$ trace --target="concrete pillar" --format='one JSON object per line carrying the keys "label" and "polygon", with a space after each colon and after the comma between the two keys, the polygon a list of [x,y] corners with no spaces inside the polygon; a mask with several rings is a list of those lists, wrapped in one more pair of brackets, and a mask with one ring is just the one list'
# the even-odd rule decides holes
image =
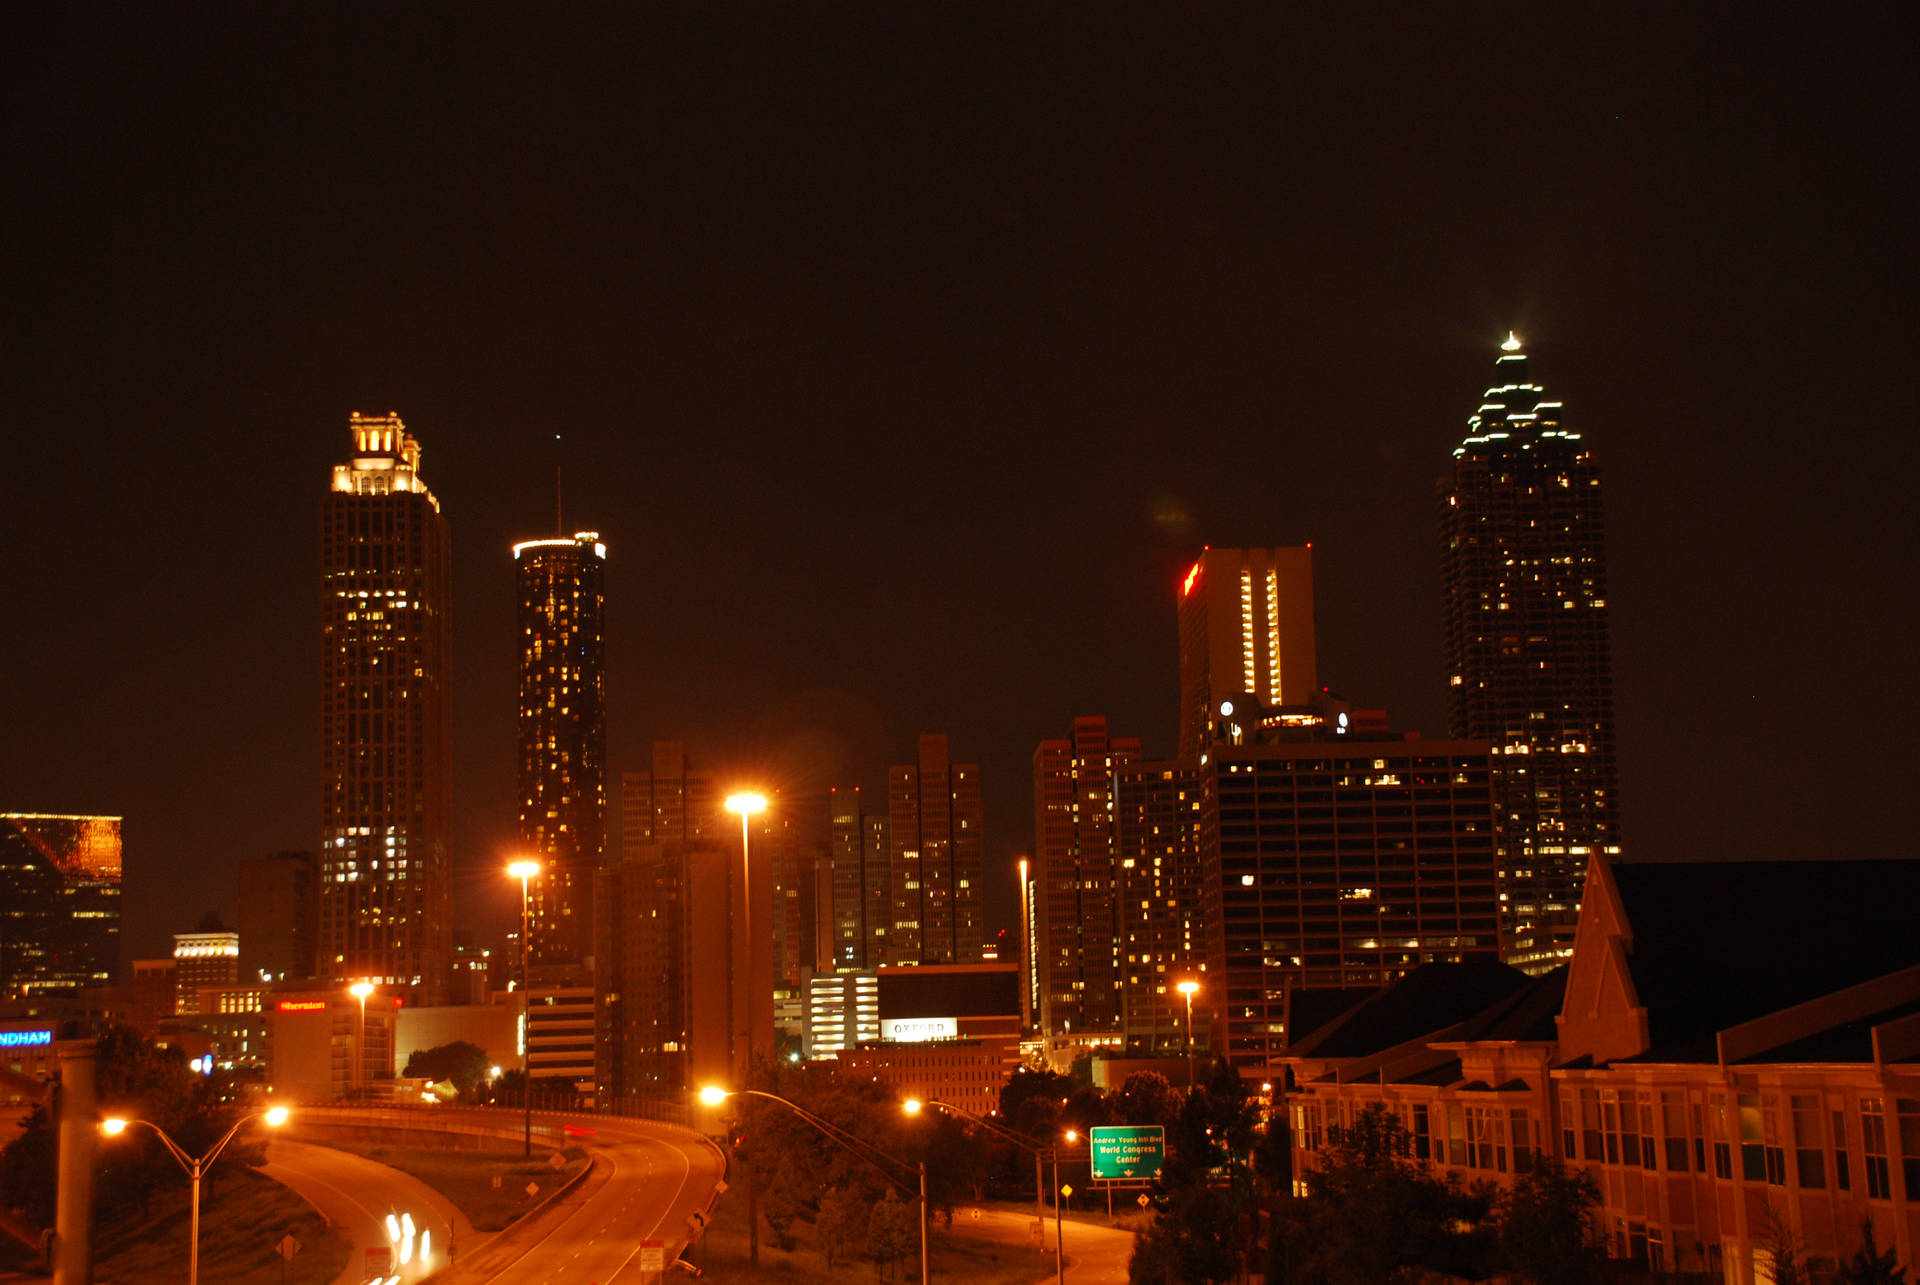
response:
{"label": "concrete pillar", "polygon": [[54,1285],[92,1285],[92,1245],[94,1152],[98,1136],[98,1115],[95,1094],[96,1042],[88,1040],[65,1043],[60,1049],[60,1086],[56,1097],[57,1163],[57,1200],[52,1262]]}

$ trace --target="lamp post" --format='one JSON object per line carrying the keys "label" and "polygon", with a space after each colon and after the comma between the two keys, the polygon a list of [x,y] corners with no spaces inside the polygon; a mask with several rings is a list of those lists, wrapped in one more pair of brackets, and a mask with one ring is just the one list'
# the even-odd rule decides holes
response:
{"label": "lamp post", "polygon": [[1189,1065],[1189,1086],[1190,1092],[1195,1086],[1195,1077],[1192,1020],[1193,995],[1199,990],[1199,984],[1191,978],[1178,983],[1176,989],[1184,996],[1186,1009],[1186,1034],[1187,1058]]}
{"label": "lamp post", "polygon": [[[752,971],[753,935],[750,860],[750,826],[752,817],[766,810],[769,802],[764,795],[756,793],[738,793],[725,797],[724,809],[740,816],[742,829],[742,922],[728,953],[730,976],[730,999],[743,1009],[737,1016],[740,1029],[735,1035],[736,1043],[731,1061],[734,1075],[744,1076],[751,1061],[752,998],[750,993],[742,1004],[740,993],[741,974],[734,971],[743,968],[748,988],[753,984]],[[748,956],[743,965],[736,957],[743,948]]]}
{"label": "lamp post", "polygon": [[1042,1250],[1044,1250],[1045,1182],[1043,1164],[1043,1152],[1048,1150],[1029,1138],[947,1102],[937,1099],[922,1100],[909,1098],[902,1102],[902,1109],[908,1116],[917,1116],[924,1107],[937,1107],[951,1114],[964,1118],[1032,1154],[1035,1161],[1036,1201],[1036,1221],[1041,1231]]}
{"label": "lamp post", "polygon": [[198,1285],[198,1241],[201,1179],[242,1126],[255,1117],[263,1117],[270,1126],[280,1126],[288,1117],[288,1108],[276,1107],[263,1111],[256,1111],[242,1117],[205,1153],[198,1157],[191,1157],[157,1126],[148,1121],[121,1117],[112,1117],[102,1120],[99,1127],[107,1136],[118,1136],[131,1125],[142,1125],[151,1130],[191,1178],[190,1251],[189,1285]]}
{"label": "lamp post", "polygon": [[522,914],[521,931],[522,949],[521,994],[522,1016],[521,1020],[523,1112],[523,1156],[531,1156],[531,1093],[529,981],[531,945],[529,932],[530,918],[529,880],[541,872],[540,863],[530,860],[512,862],[507,869],[508,874],[520,879],[522,891]]}
{"label": "lamp post", "polygon": [[[729,1027],[731,1046],[729,1064],[731,1074],[744,1080],[751,1079],[754,991],[757,980],[752,963],[755,948],[751,890],[750,829],[752,817],[765,811],[768,802],[765,796],[754,791],[731,794],[724,799],[724,808],[740,817],[742,829],[742,871],[739,921],[734,923],[727,953],[729,1004],[735,1008]],[[750,1266],[758,1266],[757,1167],[749,1154],[745,1160]],[[750,1101],[746,1113],[749,1133],[753,1126],[753,1113]]]}
{"label": "lamp post", "polygon": [[349,991],[358,1001],[358,1023],[356,1031],[354,1072],[351,1078],[350,1087],[355,1098],[364,1097],[364,1073],[365,1069],[364,1046],[366,1001],[375,988],[370,982],[363,980],[350,985]]}
{"label": "lamp post", "polygon": [[1032,1003],[1035,973],[1030,926],[1032,917],[1029,896],[1029,858],[1021,857],[1018,861],[1020,890],[1021,946],[1022,1034],[1029,1032],[1033,1029],[1034,1016]]}
{"label": "lamp post", "polygon": [[930,1265],[926,1166],[924,1161],[911,1166],[778,1095],[753,1089],[731,1090],[712,1085],[701,1088],[698,1097],[703,1104],[714,1108],[732,1096],[765,1098],[783,1105],[828,1137],[886,1176],[890,1182],[901,1183],[899,1177],[887,1173],[885,1165],[917,1176],[919,1199],[919,1224],[922,1285],[930,1281]]}

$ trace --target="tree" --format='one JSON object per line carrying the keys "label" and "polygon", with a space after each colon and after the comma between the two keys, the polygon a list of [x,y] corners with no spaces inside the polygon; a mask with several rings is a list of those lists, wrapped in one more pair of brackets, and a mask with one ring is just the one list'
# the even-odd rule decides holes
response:
{"label": "tree", "polygon": [[819,1243],[829,1271],[839,1262],[849,1261],[861,1255],[866,1239],[866,1229],[870,1219],[867,1203],[859,1189],[850,1186],[830,1189],[821,1197],[818,1224]]}
{"label": "tree", "polygon": [[467,1041],[455,1041],[448,1044],[415,1051],[410,1055],[402,1075],[408,1077],[425,1077],[435,1082],[450,1081],[462,1097],[469,1097],[489,1073],[490,1063],[487,1052]]}
{"label": "tree", "polygon": [[769,1186],[761,1212],[774,1233],[779,1247],[784,1251],[792,1251],[795,1242],[790,1230],[800,1211],[800,1201],[797,1191],[797,1179],[790,1159],[780,1164]]}
{"label": "tree", "polygon": [[1517,1176],[1512,1188],[1499,1205],[1499,1243],[1507,1263],[1528,1285],[1578,1285],[1595,1279],[1604,1254],[1596,1235],[1594,1218],[1601,1198],[1590,1174],[1583,1168],[1566,1168],[1550,1158],[1539,1158],[1530,1170]]}
{"label": "tree", "polygon": [[1014,1072],[1002,1088],[1000,1096],[1001,1116],[1013,1131],[1037,1137],[1050,1131],[1075,1088],[1070,1079],[1049,1070],[1038,1070],[1022,1067]]}
{"label": "tree", "polygon": [[1243,1162],[1252,1141],[1256,1109],[1236,1071],[1220,1061],[1210,1070],[1206,1084],[1186,1094],[1168,1126],[1166,1163],[1156,1181],[1155,1222],[1138,1236],[1129,1268],[1130,1279],[1140,1285],[1177,1285],[1230,1279],[1237,1273],[1240,1217],[1251,1204],[1252,1182]]}
{"label": "tree", "polygon": [[1129,1074],[1109,1102],[1111,1114],[1120,1123],[1131,1126],[1168,1125],[1179,1113],[1181,1101],[1171,1083],[1159,1073],[1143,1071]]}
{"label": "tree", "polygon": [[928,1179],[928,1193],[933,1212],[939,1214],[950,1228],[954,1203],[964,1199],[981,1200],[988,1175],[988,1149],[981,1130],[972,1129],[949,1115],[938,1113],[926,1125],[925,1151]]}
{"label": "tree", "polygon": [[881,1200],[874,1204],[868,1225],[867,1254],[875,1262],[876,1273],[890,1279],[897,1263],[918,1251],[918,1215],[913,1206],[901,1200],[897,1193],[890,1187]]}
{"label": "tree", "polygon": [[1773,1285],[1809,1285],[1809,1278],[1802,1259],[1801,1246],[1787,1218],[1777,1209],[1769,1208],[1767,1241],[1762,1251],[1766,1254]]}
{"label": "tree", "polygon": [[[167,1133],[190,1155],[207,1151],[241,1116],[236,1087],[224,1077],[193,1074],[181,1050],[159,1048],[126,1027],[110,1027],[99,1039],[96,1046],[95,1085],[102,1115],[117,1114],[146,1120]],[[95,1201],[101,1226],[146,1210],[153,1193],[162,1186],[182,1184],[187,1180],[159,1140],[149,1130],[129,1130],[96,1150]],[[53,1222],[56,1188],[56,1128],[44,1109],[33,1110],[19,1135],[0,1152],[0,1197],[25,1220],[44,1228]],[[260,1163],[265,1149],[258,1137],[243,1133],[235,1139],[203,1181],[209,1188],[229,1167]]]}
{"label": "tree", "polygon": [[1419,1279],[1430,1269],[1448,1269],[1471,1257],[1456,1226],[1485,1213],[1487,1195],[1435,1179],[1423,1165],[1411,1159],[1405,1126],[1397,1115],[1374,1103],[1356,1117],[1352,1127],[1331,1127],[1319,1167],[1304,1175],[1309,1196],[1283,1206],[1271,1247],[1269,1280],[1295,1285],[1395,1285]]}
{"label": "tree", "polygon": [[1906,1285],[1906,1269],[1897,1265],[1895,1250],[1890,1249],[1882,1253],[1877,1250],[1874,1228],[1870,1218],[1862,1222],[1862,1247],[1847,1264],[1842,1265],[1836,1278],[1839,1285]]}

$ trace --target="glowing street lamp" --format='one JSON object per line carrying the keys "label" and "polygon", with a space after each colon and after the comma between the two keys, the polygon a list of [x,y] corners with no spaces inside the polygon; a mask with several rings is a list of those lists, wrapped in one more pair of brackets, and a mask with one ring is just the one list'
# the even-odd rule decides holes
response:
{"label": "glowing street lamp", "polygon": [[1195,1084],[1192,1014],[1193,996],[1200,988],[1196,980],[1188,979],[1178,983],[1176,989],[1184,996],[1186,1009],[1186,1031],[1187,1059],[1189,1063],[1189,1087],[1191,1091]]}
{"label": "glowing street lamp", "polygon": [[531,950],[529,880],[541,873],[540,863],[522,858],[506,867],[508,875],[519,878],[522,888],[522,924],[521,1017],[523,1124],[523,1155],[531,1157],[531,1080],[530,1051],[528,1047],[530,1016],[529,993],[530,957]]}
{"label": "glowing street lamp", "polygon": [[198,1157],[191,1157],[157,1126],[148,1121],[124,1117],[110,1117],[99,1122],[99,1131],[110,1137],[121,1136],[131,1125],[141,1125],[151,1130],[191,1178],[190,1250],[189,1285],[197,1285],[201,1179],[239,1130],[252,1119],[263,1118],[269,1126],[278,1127],[288,1119],[289,1111],[283,1106],[243,1115],[207,1152]]}

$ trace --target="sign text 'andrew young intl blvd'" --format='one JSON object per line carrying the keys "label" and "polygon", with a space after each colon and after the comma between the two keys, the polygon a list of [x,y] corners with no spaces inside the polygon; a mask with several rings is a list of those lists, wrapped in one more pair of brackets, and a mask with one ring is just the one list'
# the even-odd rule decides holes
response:
{"label": "sign text 'andrew young intl blvd'", "polygon": [[1165,1156],[1164,1127],[1156,1126],[1094,1126],[1089,1133],[1092,1177],[1096,1180],[1148,1179],[1160,1172]]}

